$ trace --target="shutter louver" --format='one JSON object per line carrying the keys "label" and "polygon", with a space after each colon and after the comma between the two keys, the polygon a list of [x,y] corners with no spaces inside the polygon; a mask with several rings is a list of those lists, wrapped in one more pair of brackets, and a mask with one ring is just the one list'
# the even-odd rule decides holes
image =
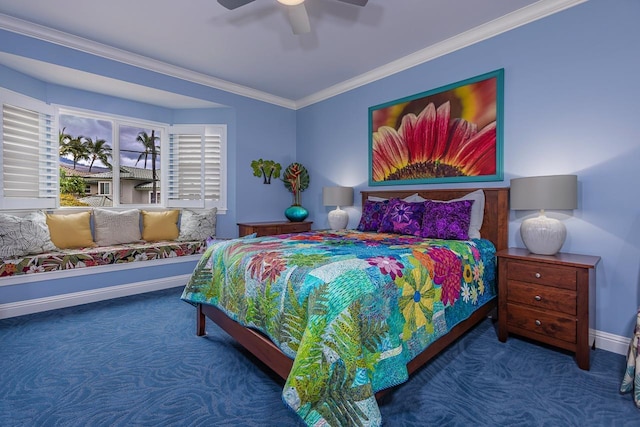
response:
{"label": "shutter louver", "polygon": [[202,169],[201,165],[202,153],[202,139],[201,135],[172,135],[171,142],[171,154],[169,162],[169,200],[203,200],[201,184]]}
{"label": "shutter louver", "polygon": [[204,175],[205,183],[205,199],[210,200],[219,201],[221,196],[221,143],[221,139],[219,135],[205,135],[205,148],[204,153],[205,165],[205,171]]}
{"label": "shutter louver", "polygon": [[3,104],[2,121],[3,187],[3,198],[38,199],[56,199],[58,192],[57,186],[58,168],[58,152],[53,130],[52,117],[46,114],[11,105]]}

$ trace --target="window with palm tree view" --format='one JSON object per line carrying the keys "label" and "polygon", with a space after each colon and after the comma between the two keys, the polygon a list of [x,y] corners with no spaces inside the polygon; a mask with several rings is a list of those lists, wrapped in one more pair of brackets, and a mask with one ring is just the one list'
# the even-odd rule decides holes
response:
{"label": "window with palm tree view", "polygon": [[177,208],[217,208],[220,213],[226,211],[226,124],[208,124],[162,123],[52,105],[0,87],[0,161],[2,169],[0,176],[0,209],[54,209],[58,207],[130,207],[136,205],[152,205]]}
{"label": "window with palm tree view", "polygon": [[161,129],[126,123],[113,119],[61,113],[59,117],[60,185],[61,206],[100,206],[157,204],[161,202],[160,153]]}

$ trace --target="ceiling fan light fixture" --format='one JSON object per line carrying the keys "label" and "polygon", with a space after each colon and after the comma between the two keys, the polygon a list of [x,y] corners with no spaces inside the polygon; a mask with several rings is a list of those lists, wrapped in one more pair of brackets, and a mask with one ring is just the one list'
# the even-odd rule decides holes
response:
{"label": "ceiling fan light fixture", "polygon": [[305,1],[303,0],[276,0],[280,3],[284,5],[291,6],[295,6],[303,3]]}

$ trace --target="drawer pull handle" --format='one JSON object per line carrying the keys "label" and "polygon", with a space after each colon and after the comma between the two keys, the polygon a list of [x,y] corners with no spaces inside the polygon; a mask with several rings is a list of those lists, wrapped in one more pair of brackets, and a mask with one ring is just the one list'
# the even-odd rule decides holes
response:
{"label": "drawer pull handle", "polygon": [[536,278],[540,278],[541,276],[542,275],[538,272],[536,272],[535,275]]}
{"label": "drawer pull handle", "polygon": [[533,298],[537,301],[541,301],[542,299],[542,297],[538,295],[537,295]]}
{"label": "drawer pull handle", "polygon": [[536,319],[535,322],[536,326],[541,326],[541,321]]}

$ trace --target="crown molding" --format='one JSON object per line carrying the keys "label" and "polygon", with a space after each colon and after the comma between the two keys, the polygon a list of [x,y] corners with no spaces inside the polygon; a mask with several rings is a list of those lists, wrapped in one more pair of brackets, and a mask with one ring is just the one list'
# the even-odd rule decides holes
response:
{"label": "crown molding", "polygon": [[80,51],[169,76],[254,99],[292,109],[296,108],[294,101],[277,96],[190,70],[172,65],[140,55],[79,37],[3,14],[0,14],[0,28],[9,31]]}
{"label": "crown molding", "polygon": [[297,110],[354,89],[381,79],[445,55],[506,32],[588,1],[589,0],[540,0],[540,1],[443,41],[363,74],[296,101],[295,106]]}
{"label": "crown molding", "polygon": [[540,0],[540,1],[458,35],[338,84],[295,101],[210,76],[89,40],[0,13],[0,29],[24,35],[101,57],[180,79],[291,109],[300,109],[381,79],[453,52],[588,1],[589,0]]}

